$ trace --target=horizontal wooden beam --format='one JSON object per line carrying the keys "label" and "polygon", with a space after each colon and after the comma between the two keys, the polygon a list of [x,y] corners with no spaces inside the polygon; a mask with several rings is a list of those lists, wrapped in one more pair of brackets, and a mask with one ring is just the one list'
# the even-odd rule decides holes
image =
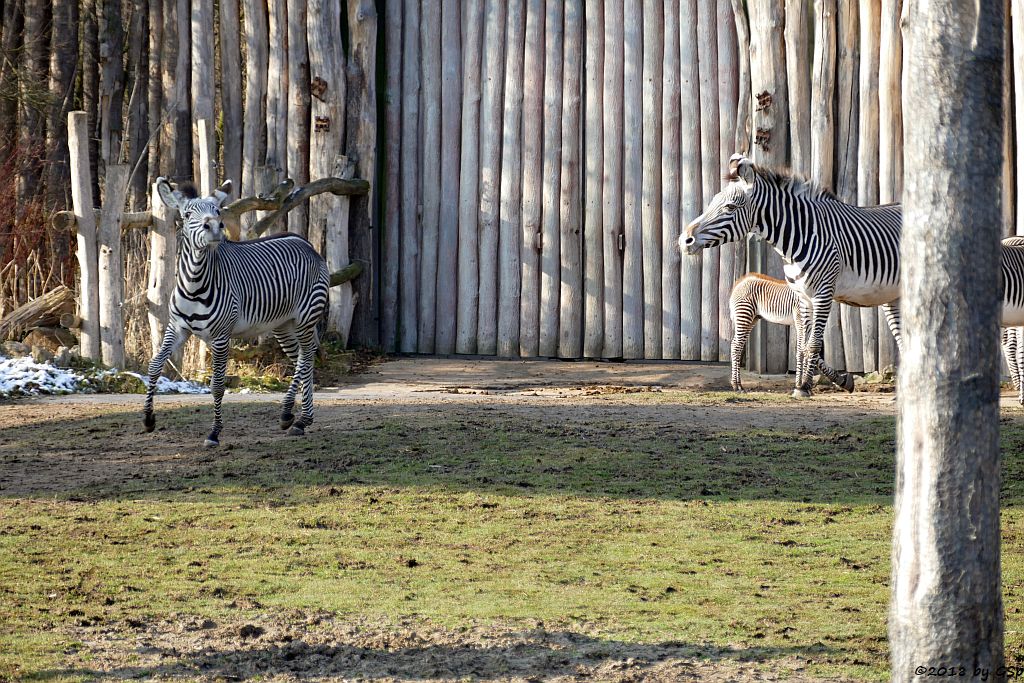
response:
{"label": "horizontal wooden beam", "polygon": [[[121,230],[126,230],[151,227],[152,223],[152,215],[150,211],[126,212],[122,214],[121,223]],[[51,224],[55,229],[77,231],[77,220],[74,212],[66,210],[56,212],[51,219]],[[99,222],[101,209],[94,209],[95,221]]]}
{"label": "horizontal wooden beam", "polygon": [[261,235],[289,211],[313,196],[327,192],[339,196],[363,195],[369,193],[370,185],[365,179],[345,179],[334,177],[329,177],[314,181],[300,188],[285,193],[279,190],[292,181],[287,179],[270,197],[263,196],[240,199],[225,208],[225,213],[236,214],[252,210],[272,210],[273,212],[256,223],[252,229],[257,236]]}
{"label": "horizontal wooden beam", "polygon": [[337,286],[355,279],[364,271],[364,267],[361,261],[355,261],[340,270],[335,272],[330,275],[330,287]]}

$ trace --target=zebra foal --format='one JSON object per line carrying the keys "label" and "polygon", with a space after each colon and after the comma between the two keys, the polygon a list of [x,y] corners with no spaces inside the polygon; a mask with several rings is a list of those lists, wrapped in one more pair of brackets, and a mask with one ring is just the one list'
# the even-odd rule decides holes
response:
{"label": "zebra foal", "polygon": [[[740,369],[743,355],[750,333],[759,318],[774,323],[794,326],[796,335],[796,356],[797,360],[796,379],[798,390],[802,381],[804,334],[804,315],[801,311],[800,300],[785,282],[759,273],[748,273],[735,282],[730,295],[730,312],[735,331],[731,344],[731,382],[733,390],[742,392]],[[854,387],[853,375],[846,373],[839,373],[826,365],[822,365],[822,371],[831,381],[848,392],[852,392]]]}
{"label": "zebra foal", "polygon": [[[183,222],[177,241],[176,285],[169,304],[168,321],[163,341],[148,368],[148,385],[144,408],[144,424],[147,431],[154,430],[153,400],[157,380],[166,361],[192,334],[208,343],[214,360],[210,386],[214,401],[214,424],[204,443],[208,447],[217,447],[222,426],[221,408],[230,337],[255,337],[271,331],[296,368],[283,402],[280,427],[300,436],[313,421],[313,363],[319,340],[319,325],[327,308],[329,279],[326,262],[303,237],[286,233],[236,243],[226,238],[219,212],[230,188],[230,180],[211,195],[201,199],[189,185],[175,191],[164,177],[157,180],[158,194],[167,207],[180,213]],[[298,419],[292,414],[297,392],[302,387],[302,409]]]}

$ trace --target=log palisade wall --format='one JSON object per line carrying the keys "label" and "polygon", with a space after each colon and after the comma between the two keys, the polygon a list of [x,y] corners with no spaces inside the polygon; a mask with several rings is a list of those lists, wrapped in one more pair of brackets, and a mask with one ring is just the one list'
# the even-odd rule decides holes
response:
{"label": "log palisade wall", "polygon": [[[156,175],[199,181],[203,166],[212,185],[230,177],[244,196],[267,191],[287,175],[299,182],[342,172],[371,180],[371,195],[337,205],[323,196],[289,217],[287,229],[307,235],[341,267],[348,256],[366,263],[366,275],[336,295],[356,303],[350,340],[399,352],[524,357],[726,360],[729,341],[728,294],[734,280],[749,269],[780,275],[779,259],[753,240],[686,257],[677,251],[676,237],[720,188],[730,154],[740,150],[764,164],[789,167],[862,204],[898,201],[903,189],[900,0],[314,0],[7,0],[1,5],[0,146],[44,140],[46,167],[19,175],[19,188],[39,187],[50,209],[70,208],[67,109],[86,110],[69,151],[93,164],[93,187],[75,187],[74,201],[106,205],[110,172],[129,164],[128,208],[142,209]],[[825,337],[827,358],[836,367],[865,372],[894,363],[895,347],[878,311],[836,307]],[[1007,116],[1006,231],[1024,232],[1024,203],[1014,201],[1024,184],[1013,154],[1024,126],[1024,19],[1014,13],[1004,97],[1014,115]],[[776,326],[756,330],[747,363],[756,370],[780,372],[793,362],[786,330]],[[56,97],[42,118],[9,103],[34,93],[22,73],[44,78],[46,60],[24,46],[50,46],[50,85]],[[99,288],[100,300],[82,300],[83,310],[110,307],[111,294]],[[349,217],[347,234],[328,244],[340,215]],[[43,9],[53,18],[45,28],[30,18]],[[168,235],[152,233],[152,249],[166,248]],[[199,135],[199,123],[213,120],[214,134]]]}

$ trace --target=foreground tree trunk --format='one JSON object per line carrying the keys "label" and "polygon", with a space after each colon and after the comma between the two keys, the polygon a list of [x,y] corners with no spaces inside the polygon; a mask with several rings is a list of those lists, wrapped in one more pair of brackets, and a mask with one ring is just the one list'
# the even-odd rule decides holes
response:
{"label": "foreground tree trunk", "polygon": [[905,353],[899,375],[899,427],[893,551],[892,603],[889,624],[893,681],[920,679],[920,667],[952,667],[970,677],[980,668],[994,673],[1003,663],[1003,614],[1000,594],[998,408],[998,245],[1001,217],[1003,13],[1002,3],[975,3],[964,0],[910,0],[905,31],[908,59],[904,109],[913,113],[914,125],[906,128],[904,236],[901,247]]}

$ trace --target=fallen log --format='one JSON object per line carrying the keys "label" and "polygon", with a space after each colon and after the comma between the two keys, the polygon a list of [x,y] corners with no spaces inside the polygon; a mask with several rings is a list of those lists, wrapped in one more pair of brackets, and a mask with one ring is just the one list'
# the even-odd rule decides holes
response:
{"label": "fallen log", "polygon": [[13,311],[0,321],[0,340],[7,339],[17,332],[36,325],[39,320],[50,317],[59,317],[64,306],[74,301],[74,293],[67,286],[61,285],[54,289],[26,303]]}

